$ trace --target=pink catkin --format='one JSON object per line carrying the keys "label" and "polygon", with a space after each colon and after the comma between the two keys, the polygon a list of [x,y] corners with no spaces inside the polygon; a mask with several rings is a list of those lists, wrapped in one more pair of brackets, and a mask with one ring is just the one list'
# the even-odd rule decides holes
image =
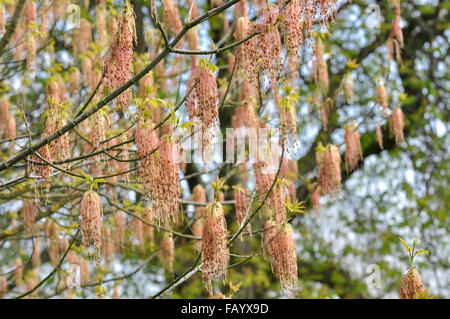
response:
{"label": "pink catkin", "polygon": [[[142,121],[138,123],[136,131],[137,154],[140,160],[140,164],[138,168],[138,172],[141,181],[152,203],[152,207],[156,220],[161,223],[166,227],[172,227],[180,209],[179,200],[181,197],[181,193],[179,181],[179,167],[178,158],[179,150],[177,145],[170,135],[171,131],[169,124],[164,124],[163,129],[167,134],[163,136],[159,145],[156,134],[151,123],[146,123]],[[153,151],[159,146],[158,151]]]}
{"label": "pink catkin", "polygon": [[377,141],[379,145],[380,149],[384,150],[383,143],[383,134],[380,126],[377,122],[376,127],[376,131]]}
{"label": "pink catkin", "polygon": [[320,188],[317,186],[314,190],[311,195],[311,201],[313,205],[314,210],[317,212],[321,211],[320,210]]}
{"label": "pink catkin", "polygon": [[[165,28],[169,34],[175,36],[180,33],[183,27],[181,20],[180,15],[178,8],[174,4],[174,0],[163,0],[161,1],[163,8],[163,20]],[[177,44],[176,47],[180,49],[184,48],[184,42],[182,38]]]}
{"label": "pink catkin", "polygon": [[346,148],[345,153],[346,171],[348,173],[356,169],[358,165],[358,161],[363,160],[362,148],[360,141],[360,135],[358,130],[355,124],[351,123],[345,127],[345,132],[344,139]]}
{"label": "pink catkin", "polygon": [[[239,186],[234,188],[233,195],[234,199],[236,202],[235,206],[236,214],[236,221],[238,228],[238,230],[246,219],[247,210],[250,203],[249,193],[248,190],[247,190]],[[251,233],[251,225],[252,224],[248,223],[245,228],[245,231]],[[243,237],[241,232],[240,238],[242,241]]]}
{"label": "pink catkin", "polygon": [[213,293],[212,283],[213,279],[220,279],[225,280],[227,276],[228,259],[229,261],[226,239],[226,223],[222,205],[216,201],[208,205],[205,210],[202,238],[202,279],[209,294],[212,295]]}
{"label": "pink catkin", "polygon": [[321,191],[320,193],[324,195],[328,193],[334,196],[340,191],[341,187],[341,170],[340,168],[341,160],[338,148],[332,144],[328,144],[326,147],[320,150],[316,154],[316,158],[319,165],[318,177]]}
{"label": "pink catkin", "polygon": [[389,117],[389,125],[390,131],[393,135],[397,144],[403,141],[404,141],[404,118],[403,113],[400,107],[396,107],[392,112],[390,116]]}
{"label": "pink catkin", "polygon": [[35,225],[36,219],[37,209],[36,205],[29,200],[26,199],[22,200],[23,205],[22,208],[22,213],[24,229],[25,233],[29,235],[33,234],[35,230]]}
{"label": "pink catkin", "polygon": [[169,273],[173,273],[173,266],[175,254],[175,249],[173,237],[171,233],[166,233],[161,241],[161,259],[164,266]]}
{"label": "pink catkin", "polygon": [[201,123],[202,154],[204,161],[207,162],[211,151],[212,142],[214,138],[214,129],[219,125],[218,108],[218,95],[217,84],[214,73],[205,61],[205,63],[201,63],[198,67],[193,66],[192,68],[191,77],[188,83],[188,94],[186,98],[186,105],[190,120],[194,123]]}
{"label": "pink catkin", "polygon": [[84,193],[81,204],[81,220],[82,240],[84,247],[95,247],[97,259],[100,255],[101,245],[101,238],[102,220],[103,212],[102,203],[100,197],[96,192],[90,190]]}
{"label": "pink catkin", "polygon": [[272,266],[274,273],[279,277],[282,291],[295,294],[298,290],[298,278],[297,259],[295,251],[295,245],[293,237],[293,229],[291,225],[286,223],[280,226],[270,220],[268,220],[265,225],[264,248],[264,257],[269,260]]}
{"label": "pink catkin", "polygon": [[386,109],[388,108],[388,103],[386,89],[384,85],[382,84],[380,84],[376,86],[376,103]]}
{"label": "pink catkin", "polygon": [[[111,93],[133,77],[133,45],[136,41],[135,15],[132,6],[127,3],[125,7],[121,12],[118,19],[118,26],[112,42],[110,46],[110,55],[107,56],[103,62],[102,67],[102,71],[105,72],[105,83]],[[117,104],[120,109],[131,104],[132,98],[132,89],[130,87],[117,97]]]}
{"label": "pink catkin", "polygon": [[419,274],[416,267],[410,266],[407,271],[401,278],[399,282],[399,287],[400,295],[401,299],[417,299],[419,294],[421,294],[423,290],[423,285]]}

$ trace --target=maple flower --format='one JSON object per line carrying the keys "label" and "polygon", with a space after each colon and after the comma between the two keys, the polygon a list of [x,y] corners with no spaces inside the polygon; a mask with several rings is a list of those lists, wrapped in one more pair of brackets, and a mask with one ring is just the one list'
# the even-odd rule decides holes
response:
{"label": "maple flower", "polygon": [[271,264],[273,272],[279,277],[282,291],[294,294],[298,291],[298,278],[297,259],[295,251],[295,245],[293,237],[293,229],[291,225],[287,223],[280,225],[271,220],[268,220],[265,225],[264,244],[264,256]]}
{"label": "maple flower", "polygon": [[423,287],[421,279],[416,267],[411,266],[413,267],[409,267],[405,274],[404,273],[399,282],[399,286],[400,296],[403,299],[417,299],[417,295],[422,293]]}
{"label": "maple flower", "polygon": [[22,213],[24,229],[26,234],[31,235],[35,230],[35,225],[36,219],[37,209],[36,205],[31,202],[31,201],[27,199],[23,199],[22,202]]}
{"label": "maple flower", "polygon": [[313,59],[314,76],[317,83],[319,89],[326,94],[329,89],[329,82],[327,62],[325,60],[323,56],[324,54],[324,46],[322,41],[320,37],[317,38],[314,50],[314,61]]}
{"label": "maple flower", "polygon": [[[111,93],[125,84],[133,75],[133,46],[136,42],[135,16],[132,5],[127,1],[124,8],[120,13],[118,17],[118,26],[110,47],[109,55],[104,60],[102,66],[102,71],[105,72],[105,83]],[[130,87],[119,95],[117,98],[117,106],[120,108],[130,105],[132,100],[132,88]]]}
{"label": "maple flower", "polygon": [[205,210],[202,239],[202,279],[209,294],[212,295],[213,293],[212,283],[213,279],[219,279],[226,280],[227,274],[227,268],[229,259],[227,246],[226,233],[227,232],[225,219],[222,205],[218,202],[215,201],[207,206]]}
{"label": "maple flower", "polygon": [[377,141],[379,145],[380,149],[384,150],[383,143],[383,134],[380,126],[377,122],[376,127],[376,131]]}
{"label": "maple flower", "polygon": [[100,254],[102,238],[102,219],[103,211],[101,199],[99,195],[93,190],[88,190],[90,191],[85,192],[82,199],[80,212],[81,214],[81,220],[82,240],[84,247],[94,247],[96,251],[96,256],[99,260]]}
{"label": "maple flower", "polygon": [[314,190],[311,195],[311,201],[313,205],[314,210],[317,212],[321,211],[320,210],[320,188],[317,186]]}
{"label": "maple flower", "polygon": [[396,107],[392,112],[390,116],[389,117],[389,126],[391,134],[393,134],[395,138],[395,141],[397,144],[404,140],[404,116],[402,111],[400,107]]}
{"label": "maple flower", "polygon": [[[247,210],[250,203],[249,192],[245,189],[239,186],[234,187],[233,195],[234,199],[236,202],[235,206],[236,214],[236,222],[238,226],[239,230],[241,226],[246,219]],[[249,222],[246,226],[245,230],[250,233],[251,233],[251,225]],[[241,240],[243,239],[242,232],[239,239]]]}
{"label": "maple flower", "polygon": [[338,148],[334,144],[329,144],[325,147],[319,145],[316,149],[316,160],[319,165],[318,178],[322,196],[328,193],[335,197],[336,191],[340,191],[341,185],[341,170],[340,168],[341,160]]}
{"label": "maple flower", "polygon": [[345,156],[346,168],[347,174],[357,168],[359,160],[363,161],[362,147],[361,147],[359,131],[354,123],[351,123],[345,126],[345,130],[344,139],[346,148],[345,151]]}
{"label": "maple flower", "polygon": [[200,60],[198,68],[192,68],[191,77],[188,83],[188,94],[186,98],[186,106],[191,122],[196,123],[201,127],[202,153],[205,163],[207,163],[210,159],[212,143],[215,136],[215,131],[219,125],[218,106],[218,95],[217,84],[214,73],[215,67],[205,60]]}
{"label": "maple flower", "polygon": [[174,242],[173,238],[172,233],[165,233],[162,240],[161,241],[161,259],[164,266],[168,272],[172,274],[173,272],[173,267],[175,251]]}
{"label": "maple flower", "polygon": [[376,103],[386,109],[388,108],[388,103],[386,89],[384,85],[382,84],[380,84],[376,86]]}

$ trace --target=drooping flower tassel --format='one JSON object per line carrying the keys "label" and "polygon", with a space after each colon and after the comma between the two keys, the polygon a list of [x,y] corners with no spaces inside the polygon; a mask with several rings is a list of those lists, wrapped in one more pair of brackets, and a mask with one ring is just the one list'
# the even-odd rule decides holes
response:
{"label": "drooping flower tassel", "polygon": [[[111,93],[123,85],[133,77],[133,46],[136,42],[135,16],[132,5],[127,0],[125,7],[121,12],[118,19],[118,26],[112,42],[110,46],[110,52],[103,62],[102,67],[102,71],[105,72],[105,83]],[[132,88],[130,87],[117,97],[117,106],[120,108],[126,107],[131,104],[132,98]]]}
{"label": "drooping flower tassel", "polygon": [[391,134],[394,136],[396,144],[398,144],[403,141],[404,141],[404,118],[403,113],[400,107],[396,107],[392,112],[390,116],[389,117],[389,126]]}
{"label": "drooping flower tassel", "polygon": [[354,123],[351,123],[345,126],[345,130],[344,139],[346,148],[345,153],[346,170],[348,174],[349,173],[358,167],[358,161],[363,160],[362,147],[361,147],[359,131]]}
{"label": "drooping flower tassel", "polygon": [[206,207],[205,212],[202,239],[202,279],[209,294],[212,295],[213,293],[212,283],[213,279],[220,279],[225,280],[227,276],[227,268],[229,259],[226,240],[226,223],[222,205],[218,202],[213,202]]}
{"label": "drooping flower tassel", "polygon": [[319,165],[318,176],[321,192],[322,195],[329,194],[335,196],[337,192],[340,192],[341,186],[341,170],[340,168],[341,160],[338,148],[334,144],[329,144],[324,148],[320,143],[316,150],[316,160]]}
{"label": "drooping flower tassel", "polygon": [[81,204],[81,222],[82,240],[83,244],[86,248],[93,247],[95,248],[95,254],[98,261],[100,257],[102,238],[102,221],[103,211],[101,199],[99,195],[93,190],[90,190],[84,193]]}

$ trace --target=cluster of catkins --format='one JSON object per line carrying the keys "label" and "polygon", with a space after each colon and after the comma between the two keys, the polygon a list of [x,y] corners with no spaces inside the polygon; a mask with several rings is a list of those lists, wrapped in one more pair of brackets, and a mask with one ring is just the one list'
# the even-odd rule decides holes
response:
{"label": "cluster of catkins", "polygon": [[294,294],[298,291],[298,277],[297,260],[293,235],[293,229],[290,224],[286,223],[280,225],[269,219],[265,224],[264,245],[264,255],[269,261],[275,274],[279,277],[282,290]]}
{"label": "cluster of catkins", "polygon": [[171,135],[172,135],[173,124],[164,124],[162,130],[163,135],[159,141],[157,134],[151,121],[139,121],[136,131],[136,135],[137,155],[140,161],[138,169],[138,173],[141,181],[150,199],[156,221],[162,223],[164,227],[171,227],[177,218],[180,207],[179,199],[181,198],[181,193],[179,181],[179,150],[176,142]]}
{"label": "cluster of catkins", "polygon": [[316,149],[316,161],[319,165],[318,172],[318,178],[320,189],[322,195],[329,194],[334,196],[340,191],[341,187],[341,159],[338,147],[332,144],[329,144],[324,147],[320,142]]}
{"label": "cluster of catkins", "polygon": [[217,84],[212,66],[204,60],[200,60],[198,67],[191,65],[191,76],[187,85],[186,107],[190,119],[195,125],[197,130],[201,127],[201,132],[195,134],[201,134],[201,141],[202,156],[205,163],[208,163],[211,157],[212,144],[214,140],[217,128],[219,124],[218,107],[218,97]]}
{"label": "cluster of catkins", "polygon": [[219,279],[226,280],[227,276],[227,269],[229,258],[226,235],[226,222],[222,205],[216,201],[207,205],[204,212],[202,236],[202,278],[206,288],[211,295],[213,291],[212,284],[213,279]]}
{"label": "cluster of catkins", "polygon": [[[135,16],[132,6],[127,1],[124,8],[121,12],[118,18],[118,24],[117,29],[110,47],[109,55],[104,60],[102,67],[105,77],[106,84],[110,92],[112,92],[126,83],[133,75],[133,46],[136,41]],[[131,104],[132,98],[132,91],[131,87],[117,97],[117,104],[120,109]]]}
{"label": "cluster of catkins", "polygon": [[344,143],[345,141],[345,157],[346,169],[347,173],[352,171],[356,169],[358,165],[358,161],[363,160],[362,148],[360,141],[360,135],[356,124],[352,122],[345,126]]}

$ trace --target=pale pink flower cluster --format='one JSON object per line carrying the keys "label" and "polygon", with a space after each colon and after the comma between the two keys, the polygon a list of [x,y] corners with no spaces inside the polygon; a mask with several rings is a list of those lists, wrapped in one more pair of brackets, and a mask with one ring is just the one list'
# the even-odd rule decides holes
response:
{"label": "pale pink flower cluster", "polygon": [[295,245],[293,237],[293,230],[291,225],[287,223],[281,225],[269,219],[265,224],[264,247],[264,257],[270,261],[274,273],[279,277],[282,291],[294,294],[298,291],[298,278],[297,259],[295,251]]}
{"label": "pale pink flower cluster", "polygon": [[347,125],[346,124],[344,138],[346,150],[345,148],[345,155],[346,169],[347,173],[352,171],[358,167],[358,161],[363,160],[363,156],[362,149],[360,141],[360,135],[355,123],[351,123]]}
{"label": "pale pink flower cluster", "polygon": [[81,216],[81,220],[82,242],[85,247],[94,247],[96,252],[97,259],[100,259],[101,246],[102,242],[102,225],[103,207],[101,199],[99,195],[93,190],[88,190],[90,191],[85,192],[82,199],[80,212]]}
{"label": "pale pink flower cluster", "polygon": [[379,145],[380,149],[384,149],[383,144],[383,134],[380,126],[377,122],[376,127],[376,131],[377,141]]}
{"label": "pale pink flower cluster", "polygon": [[[195,220],[192,226],[192,233],[196,236],[201,238],[203,231],[203,219],[205,210],[204,206],[197,205],[195,208],[195,217],[194,215]],[[201,184],[197,184],[193,189],[193,201],[200,203],[206,203],[206,194],[205,190]],[[194,245],[194,249],[199,252],[201,252],[202,243],[199,239]]]}
{"label": "pale pink flower cluster", "polygon": [[388,101],[387,96],[386,89],[384,85],[380,83],[380,84],[376,86],[376,103],[386,109],[388,108]]}
{"label": "pale pink flower cluster", "polygon": [[404,116],[402,111],[400,107],[396,107],[392,112],[390,116],[389,117],[389,123],[390,133],[394,135],[395,141],[397,144],[402,141],[404,141]]}
{"label": "pale pink flower cluster", "polygon": [[324,195],[328,193],[334,196],[340,191],[341,187],[341,158],[337,146],[329,143],[326,147],[320,146],[316,153],[316,160],[319,166],[318,173],[318,178],[320,186],[321,192]]}
{"label": "pale pink flower cluster", "polygon": [[[174,0],[163,0],[161,1],[163,8],[163,18],[164,26],[167,31],[169,35],[175,36],[180,33],[183,27],[181,20],[180,15],[178,8],[174,4]],[[180,38],[180,40],[175,47],[182,49],[184,46],[184,40]]]}
{"label": "pale pink flower cluster", "polygon": [[400,26],[401,18],[401,11],[400,2],[397,0],[395,4],[396,8],[396,14],[394,19],[391,24],[389,37],[386,43],[388,54],[389,59],[392,59],[394,54],[394,47],[395,49],[395,54],[396,60],[399,64],[401,61],[401,50],[404,45],[404,40],[401,25]]}
{"label": "pale pink flower cluster", "polygon": [[226,280],[227,276],[227,268],[229,260],[226,235],[227,230],[226,226],[226,222],[222,205],[218,202],[215,201],[207,206],[205,210],[202,238],[202,278],[207,291],[211,295],[213,294],[212,281],[215,279],[219,279]]}
{"label": "pale pink flower cluster", "polygon": [[191,77],[188,82],[186,102],[186,105],[190,120],[194,123],[201,123],[202,148],[203,158],[205,162],[208,162],[208,156],[214,136],[214,130],[219,123],[218,108],[218,95],[217,84],[213,70],[207,62],[200,61],[198,69],[192,68]]}
{"label": "pale pink flower cluster", "polygon": [[322,26],[326,29],[328,29],[328,20],[333,20],[336,7],[336,0],[291,0],[286,6],[281,14],[285,41],[288,52],[298,57],[299,50],[303,43],[304,37],[313,37],[314,26],[317,17],[320,17]]}
{"label": "pale pink flower cluster", "polygon": [[173,273],[173,267],[175,252],[175,247],[173,238],[172,233],[165,233],[162,240],[161,241],[161,260],[163,265],[167,271],[171,274]]}
{"label": "pale pink flower cluster", "polygon": [[317,212],[321,211],[320,210],[320,187],[318,186],[317,185],[311,195],[311,201],[313,205],[313,209]]}
{"label": "pale pink flower cluster", "polygon": [[[248,190],[240,186],[236,186],[233,192],[233,196],[236,203],[235,205],[236,215],[236,221],[239,230],[248,216],[246,216],[247,212],[250,202],[250,195]],[[250,222],[246,226],[244,230],[251,234],[251,224]],[[242,241],[243,237],[241,232],[240,238]]]}
{"label": "pale pink flower cluster", "polygon": [[399,286],[400,296],[401,299],[417,299],[419,294],[421,294],[423,290],[423,286],[422,281],[416,267],[412,266],[408,268],[407,273],[403,274],[399,282]]}
{"label": "pale pink flower cluster", "polygon": [[36,217],[37,213],[37,206],[31,201],[27,199],[23,199],[22,202],[22,213],[24,229],[25,233],[29,235],[33,234],[35,230]]}
{"label": "pale pink flower cluster", "polygon": [[[136,134],[137,154],[140,160],[138,171],[141,181],[152,203],[152,209],[155,215],[157,221],[162,223],[165,227],[173,225],[180,209],[179,199],[181,198],[181,192],[179,182],[179,168],[177,156],[179,152],[177,145],[171,137],[171,128],[170,124],[164,124],[163,129],[164,135],[159,143],[156,133],[151,122],[147,123],[140,121],[136,130]],[[158,151],[154,151],[159,147]]]}
{"label": "pale pink flower cluster", "polygon": [[[111,93],[123,85],[133,77],[133,46],[136,41],[135,14],[132,7],[128,2],[118,17],[118,26],[112,42],[110,46],[110,51],[108,56],[104,59],[101,70],[105,72],[105,83]],[[131,86],[117,97],[117,104],[120,109],[131,104],[132,98],[132,91]]]}
{"label": "pale pink flower cluster", "polygon": [[313,65],[314,77],[318,87],[322,92],[326,94],[329,89],[329,80],[327,63],[324,58],[324,46],[323,42],[320,37],[318,37],[315,44],[314,53]]}

